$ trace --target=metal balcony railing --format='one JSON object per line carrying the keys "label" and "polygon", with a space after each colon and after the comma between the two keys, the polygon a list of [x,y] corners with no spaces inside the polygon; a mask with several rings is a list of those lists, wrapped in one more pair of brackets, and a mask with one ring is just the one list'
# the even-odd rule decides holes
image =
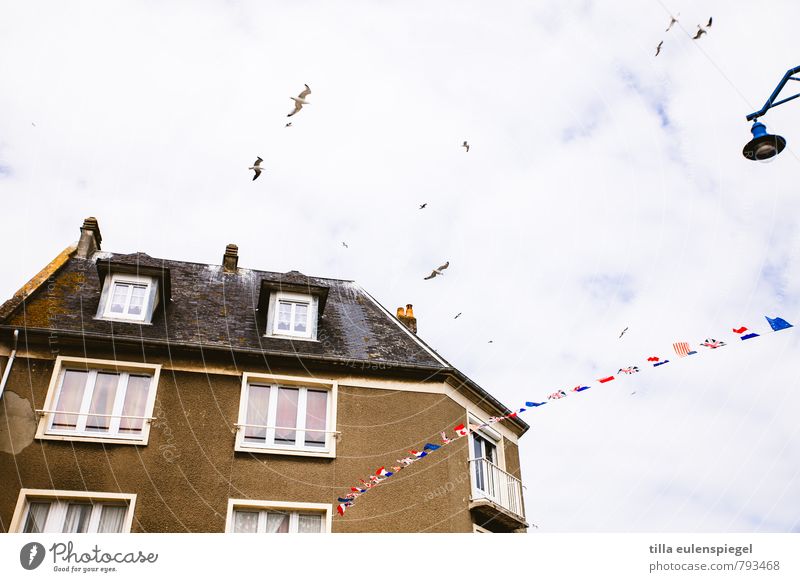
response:
{"label": "metal balcony railing", "polygon": [[522,486],[521,481],[485,458],[469,459],[473,501],[484,499],[489,500],[517,516],[524,522],[524,513],[522,499]]}

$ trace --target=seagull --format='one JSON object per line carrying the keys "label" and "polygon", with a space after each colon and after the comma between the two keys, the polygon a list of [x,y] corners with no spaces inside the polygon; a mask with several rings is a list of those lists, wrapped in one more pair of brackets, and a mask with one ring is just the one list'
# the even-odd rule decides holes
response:
{"label": "seagull", "polygon": [[694,37],[692,38],[695,40],[699,39],[702,35],[707,33],[708,32],[699,25],[698,26],[698,30]]}
{"label": "seagull", "polygon": [[678,18],[677,17],[681,14],[677,12],[676,16],[670,16],[671,19],[667,29],[665,30],[668,32],[674,24],[678,22]]}
{"label": "seagull", "polygon": [[655,55],[656,57],[659,55],[661,48],[663,44],[663,39],[657,46]]}
{"label": "seagull", "polygon": [[425,209],[427,206],[427,202],[422,204],[419,207],[420,210]]}
{"label": "seagull", "polygon": [[462,314],[460,311],[454,318],[454,319],[458,319]]}
{"label": "seagull", "polygon": [[342,243],[343,247],[348,248],[350,247],[346,244],[347,243],[343,241]]}
{"label": "seagull", "polygon": [[709,17],[708,23],[707,23],[706,27],[709,28],[712,26],[713,17]]}
{"label": "seagull", "polygon": [[441,265],[432,271],[430,275],[424,278],[424,280],[427,280],[432,279],[438,275],[443,275],[443,271],[449,267],[449,262],[448,260],[445,264]]}
{"label": "seagull", "polygon": [[247,169],[254,170],[255,174],[254,173],[253,181],[257,179],[260,175],[262,170],[261,169],[262,158],[258,157],[257,158],[257,159],[252,166]]}
{"label": "seagull", "polygon": [[470,147],[467,141],[465,140],[462,145],[463,146],[460,146],[465,148],[467,153],[469,152]]}
{"label": "seagull", "polygon": [[293,111],[286,116],[291,117],[302,109],[303,105],[309,104],[305,99],[311,92],[309,86],[305,83],[305,89],[296,97],[289,97],[295,102]]}
{"label": "seagull", "polygon": [[285,127],[290,127],[292,126],[292,122],[287,122],[289,123],[286,123]]}
{"label": "seagull", "polygon": [[31,122],[31,125],[34,127],[36,127],[36,124],[33,122]]}
{"label": "seagull", "polygon": [[488,343],[491,343],[489,344],[493,343],[493,340],[489,340]]}
{"label": "seagull", "polygon": [[619,337],[621,339],[622,336],[627,332],[628,328],[627,326],[621,333]]}

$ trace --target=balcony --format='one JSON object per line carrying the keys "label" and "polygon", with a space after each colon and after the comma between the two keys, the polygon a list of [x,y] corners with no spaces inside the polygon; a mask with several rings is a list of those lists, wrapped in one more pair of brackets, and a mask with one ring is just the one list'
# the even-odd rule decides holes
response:
{"label": "balcony", "polygon": [[470,506],[470,510],[479,521],[490,524],[499,531],[512,531],[528,527],[524,514],[521,481],[485,458],[469,460],[472,489],[472,496]]}

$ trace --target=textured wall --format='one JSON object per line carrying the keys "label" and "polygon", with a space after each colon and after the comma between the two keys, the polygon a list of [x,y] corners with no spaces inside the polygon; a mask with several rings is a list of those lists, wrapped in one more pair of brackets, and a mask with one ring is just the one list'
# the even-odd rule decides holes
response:
{"label": "textured wall", "polygon": [[[134,493],[138,495],[133,527],[134,532],[223,532],[228,498],[247,498],[277,501],[297,501],[336,504],[336,497],[383,465],[392,466],[412,448],[420,448],[425,442],[440,443],[439,430],[465,421],[465,410],[442,394],[369,389],[339,385],[337,429],[344,433],[337,446],[337,459],[321,459],[264,454],[235,453],[231,426],[237,419],[241,380],[239,376],[162,370],[149,445],[139,446],[73,442],[35,441],[15,456],[0,451],[0,526],[7,532],[20,487]],[[461,440],[410,467],[366,495],[341,518],[333,518],[333,531],[448,532],[471,532],[472,522],[468,509],[470,487],[467,469],[466,440]],[[33,408],[42,408],[55,361],[17,358],[7,389]],[[518,474],[517,448],[507,441],[506,459],[511,472]],[[0,426],[5,424],[5,408],[0,406]],[[280,372],[302,375],[300,370]]]}

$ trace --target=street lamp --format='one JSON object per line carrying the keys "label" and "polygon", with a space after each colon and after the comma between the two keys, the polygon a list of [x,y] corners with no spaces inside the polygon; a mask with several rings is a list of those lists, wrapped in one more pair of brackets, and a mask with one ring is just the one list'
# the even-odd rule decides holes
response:
{"label": "street lamp", "polygon": [[800,71],[800,66],[787,71],[761,110],[752,113],[746,116],[748,121],[756,120],[751,128],[753,139],[746,144],[743,149],[743,154],[746,159],[757,161],[767,161],[776,156],[785,148],[786,140],[780,136],[767,133],[766,126],[757,119],[765,114],[771,108],[799,97],[800,93],[778,101],[774,101],[789,80],[800,81],[800,78],[792,77]]}

